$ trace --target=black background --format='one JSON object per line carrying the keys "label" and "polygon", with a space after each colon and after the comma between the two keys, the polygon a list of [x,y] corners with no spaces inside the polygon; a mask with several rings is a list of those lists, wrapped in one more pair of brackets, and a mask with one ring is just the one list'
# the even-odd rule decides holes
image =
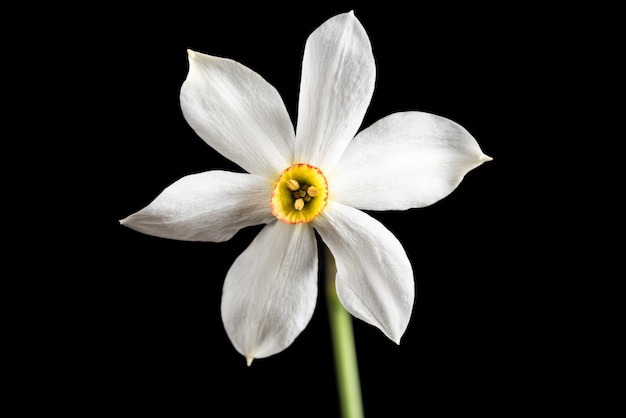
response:
{"label": "black background", "polygon": [[[567,341],[572,323],[553,302],[568,298],[552,281],[562,271],[557,243],[575,234],[551,203],[561,192],[559,175],[545,176],[546,157],[557,138],[540,129],[562,87],[561,70],[552,64],[568,50],[576,35],[564,29],[551,31],[557,17],[540,8],[490,9],[379,4],[375,7],[340,2],[329,6],[313,3],[301,6],[156,6],[132,9],[108,6],[81,11],[53,49],[65,58],[59,67],[66,77],[59,89],[71,88],[72,107],[63,109],[73,141],[65,143],[73,164],[61,165],[68,199],[58,206],[66,223],[58,222],[46,245],[63,252],[46,263],[62,277],[36,288],[46,307],[31,331],[37,343],[28,346],[36,387],[43,389],[42,401],[48,409],[72,411],[89,416],[99,413],[162,414],[169,416],[237,416],[252,412],[277,417],[339,417],[339,411],[327,314],[322,291],[312,321],[290,347],[273,357],[255,360],[250,368],[229,342],[220,319],[221,287],[229,267],[262,227],[247,228],[225,243],[180,242],[147,236],[120,226],[117,221],[144,207],[168,185],[187,174],[215,169],[242,171],[203,142],[184,121],[177,96],[188,71],[186,48],[233,59],[253,69],[278,89],[295,121],[303,46],[309,34],[334,14],[354,10],[370,37],[377,65],[377,85],[363,127],[395,111],[418,110],[445,116],[463,125],[494,160],[470,172],[454,193],[430,207],[402,212],[370,212],[396,235],[405,248],[415,271],[416,299],[411,321],[399,347],[371,326],[355,319],[354,324],[365,412],[368,417],[459,414],[468,412],[495,416],[551,410],[564,403],[584,406],[585,400],[563,390],[564,382],[576,381],[580,370],[571,370]],[[550,87],[537,88],[538,80]]]}

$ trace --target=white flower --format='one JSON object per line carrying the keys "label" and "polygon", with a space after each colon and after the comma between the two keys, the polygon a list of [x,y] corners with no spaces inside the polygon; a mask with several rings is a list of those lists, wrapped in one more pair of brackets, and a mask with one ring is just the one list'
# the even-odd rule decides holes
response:
{"label": "white flower", "polygon": [[181,107],[185,118],[198,135],[221,154],[241,166],[247,173],[212,171],[186,176],[169,186],[148,206],[120,222],[124,225],[146,234],[173,239],[221,242],[229,239],[242,227],[267,224],[231,267],[224,281],[221,310],[224,326],[233,345],[248,360],[270,356],[287,348],[310,322],[317,299],[318,259],[315,229],[337,261],[336,291],[342,304],[350,314],[378,328],[398,344],[410,320],[414,299],[413,269],[401,244],[382,224],[361,210],[401,210],[427,206],[445,197],[458,185],[466,173],[489,159],[466,129],[445,118],[421,112],[402,112],[387,116],[357,134],[374,91],[375,63],[367,33],[352,12],[330,18],[310,35],[305,45],[296,132],[279,93],[258,74],[235,61],[189,51],[189,73],[180,90]]}

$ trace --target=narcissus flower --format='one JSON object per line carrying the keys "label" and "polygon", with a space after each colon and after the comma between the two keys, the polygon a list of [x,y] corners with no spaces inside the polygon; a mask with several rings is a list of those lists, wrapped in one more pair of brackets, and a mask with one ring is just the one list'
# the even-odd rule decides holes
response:
{"label": "narcissus flower", "polygon": [[189,51],[189,72],[180,92],[181,109],[188,123],[205,142],[247,172],[211,171],[185,176],[168,187],[145,208],[121,221],[123,225],[147,234],[171,239],[221,242],[230,239],[238,230],[253,225],[266,224],[246,250],[236,259],[225,277],[221,308],[223,323],[233,345],[248,360],[270,356],[287,348],[304,329],[313,315],[317,297],[318,269],[316,230],[335,258],[337,267],[336,290],[341,303],[351,315],[379,328],[388,337],[398,344],[410,320],[414,299],[414,278],[412,268],[403,246],[385,226],[361,210],[402,210],[427,206],[447,196],[470,170],[489,160],[466,129],[446,118],[415,111],[391,114],[358,133],[374,91],[376,68],[369,37],[352,12],[331,17],[309,36],[304,50],[296,130],[278,92],[256,72],[232,60]]}

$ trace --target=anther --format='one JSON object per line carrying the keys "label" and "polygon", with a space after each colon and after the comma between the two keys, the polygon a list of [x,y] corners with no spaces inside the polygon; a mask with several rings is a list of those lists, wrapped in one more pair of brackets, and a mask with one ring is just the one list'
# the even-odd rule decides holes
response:
{"label": "anther", "polygon": [[310,186],[307,190],[306,192],[309,196],[314,197],[318,195],[319,194],[319,190],[318,188],[314,186]]}
{"label": "anther", "polygon": [[301,198],[299,198],[295,200],[294,204],[294,208],[299,211],[303,209],[304,207],[304,200]]}
{"label": "anther", "polygon": [[287,186],[290,190],[295,192],[296,191],[300,189],[300,185],[299,185],[298,181],[297,181],[293,179],[289,179],[286,183]]}

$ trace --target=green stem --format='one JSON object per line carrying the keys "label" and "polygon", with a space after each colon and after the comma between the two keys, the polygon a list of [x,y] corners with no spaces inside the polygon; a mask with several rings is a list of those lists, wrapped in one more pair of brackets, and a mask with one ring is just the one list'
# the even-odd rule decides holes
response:
{"label": "green stem", "polygon": [[342,306],[337,296],[335,285],[336,265],[333,257],[329,250],[325,247],[326,265],[326,293],[335,360],[336,373],[342,418],[363,418],[363,411],[358,368],[352,324],[352,319],[350,315]]}

